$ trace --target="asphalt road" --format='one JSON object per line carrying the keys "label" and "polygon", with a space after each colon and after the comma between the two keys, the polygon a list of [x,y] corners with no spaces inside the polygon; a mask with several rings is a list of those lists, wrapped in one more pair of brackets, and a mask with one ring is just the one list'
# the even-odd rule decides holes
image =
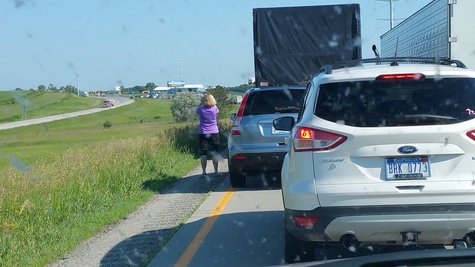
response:
{"label": "asphalt road", "polygon": [[228,176],[174,236],[149,264],[149,266],[258,266],[280,265],[284,263],[283,256],[283,208],[280,189],[275,186],[268,187],[265,181],[256,178],[248,183],[248,187],[234,191],[230,186]]}
{"label": "asphalt road", "polygon": [[0,130],[4,130],[26,126],[45,123],[58,120],[81,116],[104,111],[133,103],[135,101],[132,99],[121,97],[107,97],[110,99],[115,100],[115,106],[108,108],[97,108],[68,113],[38,118],[12,122],[0,124]]}

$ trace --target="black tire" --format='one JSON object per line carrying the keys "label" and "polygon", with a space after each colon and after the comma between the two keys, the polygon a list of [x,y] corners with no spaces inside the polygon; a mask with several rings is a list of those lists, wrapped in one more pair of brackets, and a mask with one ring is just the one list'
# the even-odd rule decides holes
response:
{"label": "black tire", "polygon": [[232,170],[229,171],[230,178],[230,182],[232,187],[237,188],[244,187],[246,184],[246,176],[238,171]]}
{"label": "black tire", "polygon": [[316,246],[310,242],[302,241],[297,239],[292,235],[285,230],[284,241],[284,248],[285,262],[289,264],[293,263],[302,262],[306,262],[315,260]]}

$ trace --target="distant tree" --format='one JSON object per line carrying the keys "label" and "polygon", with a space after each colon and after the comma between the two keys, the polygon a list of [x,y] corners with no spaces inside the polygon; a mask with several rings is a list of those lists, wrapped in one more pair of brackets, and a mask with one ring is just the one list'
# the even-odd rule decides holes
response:
{"label": "distant tree", "polygon": [[242,85],[231,87],[226,88],[231,91],[235,91],[244,93],[245,92],[254,86],[246,84],[240,84]]}
{"label": "distant tree", "polygon": [[71,85],[67,85],[63,87],[61,87],[65,93],[66,92],[76,94],[77,94],[77,88]]}
{"label": "distant tree", "polygon": [[45,85],[38,85],[37,90],[41,92],[47,91],[46,90],[46,89]]}
{"label": "distant tree", "polygon": [[16,88],[15,91],[22,91],[24,90],[20,88]]}
{"label": "distant tree", "polygon": [[53,85],[55,84],[50,83],[48,86],[47,90],[50,91],[52,91],[55,92],[59,90]]}
{"label": "distant tree", "polygon": [[196,95],[191,93],[178,93],[173,99],[171,105],[171,109],[173,117],[177,122],[186,121],[191,121],[196,119],[197,117],[196,109],[199,105],[200,101]]}
{"label": "distant tree", "polygon": [[148,82],[145,86],[145,90],[152,91],[155,87],[156,89],[156,85],[152,82]]}
{"label": "distant tree", "polygon": [[228,91],[225,87],[219,85],[214,88],[210,89],[207,89],[207,93],[208,93],[212,94],[215,99],[216,99],[217,105],[220,111],[218,118],[225,118],[228,113],[232,107],[232,103]]}

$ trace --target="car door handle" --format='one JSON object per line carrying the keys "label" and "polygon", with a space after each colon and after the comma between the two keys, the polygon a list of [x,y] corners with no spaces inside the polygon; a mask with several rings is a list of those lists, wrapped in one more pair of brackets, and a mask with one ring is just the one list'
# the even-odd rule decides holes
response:
{"label": "car door handle", "polygon": [[285,137],[284,139],[284,143],[285,145],[289,145],[290,140],[289,137]]}

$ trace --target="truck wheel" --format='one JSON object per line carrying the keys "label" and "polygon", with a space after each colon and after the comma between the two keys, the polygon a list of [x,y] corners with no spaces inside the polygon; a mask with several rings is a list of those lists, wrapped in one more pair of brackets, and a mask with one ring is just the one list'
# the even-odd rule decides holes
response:
{"label": "truck wheel", "polygon": [[297,239],[285,230],[284,241],[284,246],[285,262],[291,264],[289,263],[304,262],[311,261],[315,260],[316,247],[310,242],[301,241]]}
{"label": "truck wheel", "polygon": [[243,187],[245,186],[246,182],[246,176],[239,172],[240,171],[235,171],[231,170],[229,172],[230,176],[230,180],[231,186],[236,188]]}

